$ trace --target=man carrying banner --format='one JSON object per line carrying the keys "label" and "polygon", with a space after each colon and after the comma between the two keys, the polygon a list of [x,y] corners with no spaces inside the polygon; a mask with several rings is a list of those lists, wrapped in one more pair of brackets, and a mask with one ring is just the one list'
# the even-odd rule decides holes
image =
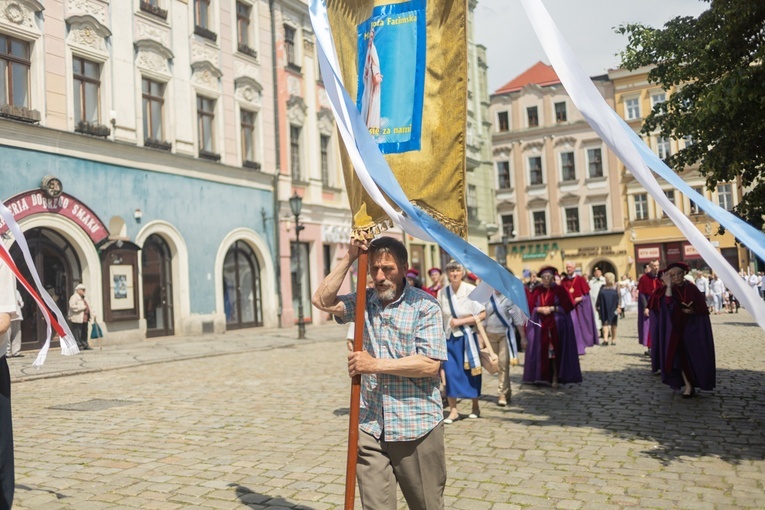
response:
{"label": "man carrying banner", "polygon": [[10,337],[9,332],[11,321],[16,318],[17,311],[15,278],[9,267],[0,259],[0,353],[3,353],[0,357],[0,509],[10,509],[12,505],[15,485],[11,405],[11,391],[10,374],[6,358],[6,354]]}
{"label": "man carrying banner", "polygon": [[333,314],[340,323],[353,322],[356,309],[356,294],[337,296],[341,283],[362,249],[368,252],[370,273],[374,281],[374,291],[367,294],[363,350],[348,353],[348,370],[351,377],[362,375],[361,402],[359,428],[357,480],[363,508],[396,508],[398,483],[410,509],[442,509],[446,475],[444,445],[443,410],[439,389],[439,370],[441,362],[447,359],[446,341],[441,320],[441,309],[435,299],[424,291],[407,285],[405,277],[409,256],[403,244],[389,237],[382,237],[370,242],[352,241],[348,253],[323,281],[312,298],[312,303],[319,309]]}

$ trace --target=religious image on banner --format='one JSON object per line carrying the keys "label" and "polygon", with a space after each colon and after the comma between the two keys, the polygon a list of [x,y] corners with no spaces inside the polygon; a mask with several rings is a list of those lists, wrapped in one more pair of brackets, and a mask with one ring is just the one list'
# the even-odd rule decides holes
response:
{"label": "religious image on banner", "polygon": [[421,139],[425,70],[426,32],[425,0],[413,0],[405,3],[383,5],[374,8],[372,16],[357,27],[358,47],[358,75],[357,106],[371,134],[377,142],[382,153],[389,154],[420,150]]}

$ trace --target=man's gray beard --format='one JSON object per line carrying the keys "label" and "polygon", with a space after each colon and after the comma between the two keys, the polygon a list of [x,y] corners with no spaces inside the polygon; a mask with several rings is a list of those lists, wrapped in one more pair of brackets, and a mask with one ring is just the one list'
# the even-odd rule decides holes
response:
{"label": "man's gray beard", "polygon": [[375,292],[377,296],[380,301],[391,301],[395,298],[397,293],[397,289],[396,285],[392,285],[389,289],[383,291],[379,291],[376,287]]}

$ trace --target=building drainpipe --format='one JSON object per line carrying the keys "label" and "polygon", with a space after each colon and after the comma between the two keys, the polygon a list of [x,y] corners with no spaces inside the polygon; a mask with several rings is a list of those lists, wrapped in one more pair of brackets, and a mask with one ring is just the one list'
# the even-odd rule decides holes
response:
{"label": "building drainpipe", "polygon": [[277,66],[276,38],[274,4],[274,0],[269,0],[270,21],[271,25],[272,60],[273,97],[275,132],[275,173],[273,177],[273,222],[275,245],[275,277],[277,297],[278,328],[282,328],[283,299],[281,285],[281,260],[280,237],[280,206],[278,189],[281,170],[280,159],[280,138],[279,105]]}

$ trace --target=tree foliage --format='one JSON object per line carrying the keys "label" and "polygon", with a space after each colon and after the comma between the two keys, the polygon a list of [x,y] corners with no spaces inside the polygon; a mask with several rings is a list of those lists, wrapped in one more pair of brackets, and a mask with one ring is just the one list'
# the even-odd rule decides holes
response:
{"label": "tree foliage", "polygon": [[654,66],[648,80],[671,92],[666,102],[657,104],[645,120],[642,132],[648,134],[660,130],[661,136],[672,138],[691,137],[693,142],[669,158],[668,164],[676,171],[681,172],[687,167],[698,164],[700,173],[706,178],[708,189],[714,189],[719,182],[733,182],[742,186],[744,195],[735,212],[756,227],[762,228],[765,209],[765,56],[765,0],[702,0],[710,3],[710,8],[697,17],[677,17],[666,23],[662,29],[656,29],[640,24],[625,24],[616,31],[628,35],[628,45],[621,55],[623,69],[634,70],[643,66]]}

